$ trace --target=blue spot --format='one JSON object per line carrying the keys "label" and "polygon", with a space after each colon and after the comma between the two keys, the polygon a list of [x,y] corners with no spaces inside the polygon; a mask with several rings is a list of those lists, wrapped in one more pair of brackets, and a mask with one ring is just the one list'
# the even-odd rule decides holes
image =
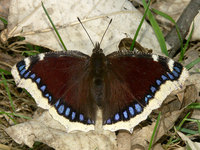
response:
{"label": "blue spot", "polygon": [[30,73],[30,71],[29,71],[23,76],[26,78],[27,78]]}
{"label": "blue spot", "polygon": [[33,79],[34,79],[36,75],[33,73],[33,74],[29,76]]}
{"label": "blue spot", "polygon": [[72,112],[72,117],[71,115],[72,119],[73,120],[74,120],[76,115],[76,113],[74,112]]}
{"label": "blue spot", "polygon": [[128,114],[126,110],[123,112],[123,115],[126,120],[128,118]]}
{"label": "blue spot", "polygon": [[64,108],[65,108],[63,104],[59,106],[58,111],[61,115],[62,114],[64,110]]}
{"label": "blue spot", "polygon": [[156,80],[157,85],[160,86],[162,82],[160,80]]}
{"label": "blue spot", "polygon": [[135,104],[135,108],[138,113],[140,113],[142,111],[142,107],[138,104]]}
{"label": "blue spot", "polygon": [[51,102],[52,98],[52,96],[49,96],[48,100],[49,98],[49,102]]}
{"label": "blue spot", "polygon": [[145,97],[145,102],[147,105],[148,101],[148,97]]}
{"label": "blue spot", "polygon": [[172,81],[174,79],[173,75],[168,72],[167,73],[167,74]]}
{"label": "blue spot", "polygon": [[155,93],[156,92],[156,88],[154,86],[150,86],[152,87],[150,88],[152,93]]}
{"label": "blue spot", "polygon": [[164,75],[161,76],[161,77],[164,81],[167,80],[167,77]]}
{"label": "blue spot", "polygon": [[84,117],[81,113],[79,117],[80,121],[83,121],[84,119]]}
{"label": "blue spot", "polygon": [[147,98],[151,99],[153,97],[151,95],[147,95]]}
{"label": "blue spot", "polygon": [[46,88],[46,86],[44,85],[40,87],[41,91],[43,91],[44,92]]}
{"label": "blue spot", "polygon": [[45,97],[49,98],[47,97],[49,97],[49,93],[48,93],[44,95],[46,96]]}
{"label": "blue spot", "polygon": [[26,69],[24,68],[20,73],[21,76],[25,73]]}
{"label": "blue spot", "polygon": [[89,124],[91,124],[91,120],[89,118],[87,122]]}
{"label": "blue spot", "polygon": [[36,84],[37,82],[39,84],[41,80],[41,78],[37,78],[36,80]]}
{"label": "blue spot", "polygon": [[177,72],[173,70],[172,72],[175,77],[178,77],[179,76]]}
{"label": "blue spot", "polygon": [[129,107],[129,111],[132,117],[133,115],[134,117],[134,111],[133,107]]}
{"label": "blue spot", "polygon": [[18,68],[20,72],[25,66],[26,65],[23,65],[19,67]]}
{"label": "blue spot", "polygon": [[55,103],[55,107],[59,107],[58,106],[60,102],[60,99]]}
{"label": "blue spot", "polygon": [[70,112],[70,108],[68,106],[65,112],[65,116],[69,116]]}
{"label": "blue spot", "polygon": [[181,71],[178,67],[174,67],[174,68],[179,74]]}
{"label": "blue spot", "polygon": [[146,105],[148,103],[149,99],[153,98],[152,97],[151,95],[146,95],[145,99]]}
{"label": "blue spot", "polygon": [[120,117],[118,113],[114,115],[116,116],[114,117],[116,121],[119,120]]}
{"label": "blue spot", "polygon": [[105,122],[108,124],[111,124],[111,119],[109,119]]}

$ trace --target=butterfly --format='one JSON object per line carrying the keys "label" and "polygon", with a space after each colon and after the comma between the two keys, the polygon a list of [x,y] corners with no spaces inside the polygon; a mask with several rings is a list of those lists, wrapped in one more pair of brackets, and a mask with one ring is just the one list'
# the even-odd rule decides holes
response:
{"label": "butterfly", "polygon": [[180,63],[176,62],[169,58],[152,54],[137,53],[127,50],[117,51],[107,55],[104,54],[98,43],[96,43],[91,56],[89,56],[78,51],[69,51],[49,52],[26,58],[18,63],[13,67],[11,72],[18,87],[25,88],[32,96],[40,108],[48,109],[53,118],[57,120],[66,127],[68,132],[78,130],[88,132],[86,131],[94,130],[94,126],[96,122],[96,115],[98,110],[101,110],[102,114],[102,125],[105,130],[116,131],[122,129],[132,131],[134,127],[147,118],[148,115],[155,109],[159,108],[166,97],[174,90],[181,88],[189,74],[188,72]]}

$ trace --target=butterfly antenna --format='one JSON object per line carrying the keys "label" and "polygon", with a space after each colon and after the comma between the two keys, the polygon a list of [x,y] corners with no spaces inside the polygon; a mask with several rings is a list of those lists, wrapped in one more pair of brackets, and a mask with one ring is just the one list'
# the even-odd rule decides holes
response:
{"label": "butterfly antenna", "polygon": [[87,34],[90,40],[93,45],[94,46],[95,46],[89,34],[83,25],[80,19],[79,18],[78,16],[77,18],[78,20]]}
{"label": "butterfly antenna", "polygon": [[103,39],[110,25],[112,21],[112,19],[111,19],[103,35],[101,39],[100,44],[101,45]]}

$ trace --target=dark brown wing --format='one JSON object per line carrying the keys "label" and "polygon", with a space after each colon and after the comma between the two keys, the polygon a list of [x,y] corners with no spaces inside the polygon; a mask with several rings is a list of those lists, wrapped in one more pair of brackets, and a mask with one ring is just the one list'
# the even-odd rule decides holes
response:
{"label": "dark brown wing", "polygon": [[[50,112],[52,116],[63,124],[68,128],[68,131],[75,130],[80,130],[87,131],[93,129],[93,126],[95,119],[96,106],[89,96],[90,85],[89,84],[89,74],[88,70],[89,56],[75,51],[68,51],[66,52],[57,52],[51,53],[41,54],[37,56],[27,58],[18,63],[13,69],[12,72],[16,82],[19,86],[25,88],[34,98],[39,106],[46,109],[50,109]],[[75,123],[75,124],[70,123],[72,122]]]}
{"label": "dark brown wing", "polygon": [[145,119],[150,114],[152,110],[158,108],[166,97],[174,90],[180,87],[188,75],[188,73],[185,68],[182,67],[182,65],[168,58],[156,55],[135,55],[131,52],[115,52],[107,56],[108,66],[107,74],[105,78],[106,88],[106,94],[103,109],[103,114],[104,128],[115,131],[115,130],[124,129],[131,130],[140,122]]}

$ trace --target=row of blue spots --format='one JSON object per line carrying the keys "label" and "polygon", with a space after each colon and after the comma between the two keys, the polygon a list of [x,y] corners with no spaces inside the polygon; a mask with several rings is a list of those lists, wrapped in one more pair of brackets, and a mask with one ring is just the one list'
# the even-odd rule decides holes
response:
{"label": "row of blue spots", "polygon": [[[142,108],[140,104],[135,104],[134,107],[135,105],[135,109],[131,106],[128,107],[128,110],[124,110],[122,114],[124,118],[124,119],[128,119],[130,114],[131,117],[135,116],[135,110],[137,114],[138,113],[141,113],[142,112]],[[120,114],[118,113],[117,112],[114,116],[114,120],[117,121],[121,120],[120,119]],[[110,118],[106,120],[105,123],[107,124],[111,124],[112,122]]]}
{"label": "row of blue spots", "polygon": [[[22,61],[17,64],[20,75],[24,77],[25,78],[29,77],[28,76],[32,79],[35,79],[36,78],[36,74],[34,73],[32,73],[32,75],[30,70],[26,72],[25,65],[24,61]],[[48,92],[47,94],[46,92],[45,97],[48,98],[49,102],[53,101],[52,100],[52,96],[50,96]],[[43,84],[40,88],[41,91],[44,92],[45,92],[46,88],[45,84],[44,86]],[[41,81],[41,78],[38,78],[34,81],[39,85]]]}
{"label": "row of blue spots", "polygon": [[[56,108],[59,114],[63,114],[63,112],[65,117],[69,117],[69,116],[71,112],[71,119],[74,120],[75,120],[77,114],[75,113],[77,112],[72,111],[72,113],[70,107],[67,107],[66,110],[64,104],[62,104],[60,105],[61,100],[59,99],[54,105]],[[84,121],[84,116],[85,115],[81,114],[79,115],[79,119],[81,122]],[[88,124],[94,124],[94,121],[91,121],[89,118],[87,121]],[[65,114],[64,112],[65,110]]]}
{"label": "row of blue spots", "polygon": [[[25,64],[25,63],[26,62],[22,61],[18,63],[17,66],[18,70],[20,75],[23,76],[23,75],[26,71]],[[26,74],[26,76],[28,76],[27,73]],[[28,74],[29,74],[29,73],[28,72]]]}
{"label": "row of blue spots", "polygon": [[45,97],[49,98],[48,99],[50,103],[52,101],[52,97],[53,96],[49,95],[49,93],[47,93],[46,92]]}
{"label": "row of blue spots", "polygon": [[152,96],[148,94],[148,95],[145,96],[145,103],[147,104],[150,98],[151,100]]}

